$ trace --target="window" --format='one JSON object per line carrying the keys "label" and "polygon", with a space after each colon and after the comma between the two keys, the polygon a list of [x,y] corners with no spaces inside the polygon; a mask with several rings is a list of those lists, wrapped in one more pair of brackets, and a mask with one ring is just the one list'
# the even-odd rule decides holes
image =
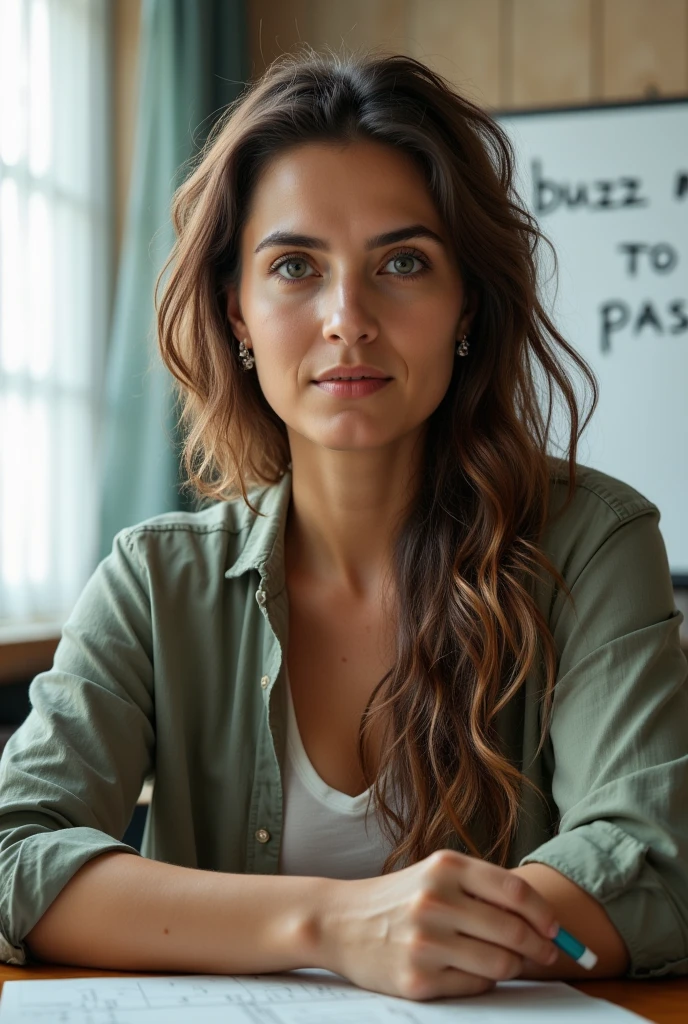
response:
{"label": "window", "polygon": [[111,296],[111,244],[110,97],[108,0],[0,0],[0,627],[42,623],[59,627],[70,611],[96,562],[98,497],[97,466],[103,371]]}

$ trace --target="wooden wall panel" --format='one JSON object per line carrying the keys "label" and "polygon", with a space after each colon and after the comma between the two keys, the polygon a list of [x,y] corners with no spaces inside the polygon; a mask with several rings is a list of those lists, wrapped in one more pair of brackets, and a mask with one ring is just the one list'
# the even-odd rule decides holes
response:
{"label": "wooden wall panel", "polygon": [[597,0],[603,3],[600,29],[602,36],[602,94],[605,99],[632,98],[644,97],[655,92],[660,95],[678,95],[688,93],[688,0]]}
{"label": "wooden wall panel", "polygon": [[547,106],[559,104],[579,104],[591,99],[593,75],[593,0],[557,0],[556,4],[548,0],[514,0],[511,18],[512,22],[511,95],[506,98],[508,105],[516,107]]}
{"label": "wooden wall panel", "polygon": [[439,71],[464,92],[486,106],[507,109],[586,103],[609,99],[645,98],[653,89],[660,95],[688,94],[688,0],[247,0],[254,74],[260,74],[268,62],[302,40],[319,49],[355,49],[369,46],[411,53]]}
{"label": "wooden wall panel", "polygon": [[500,0],[434,0],[424,3],[419,0],[411,0],[409,18],[409,52],[447,78],[467,96],[487,106],[496,107],[500,102],[500,51],[499,47],[500,15]]}
{"label": "wooden wall panel", "polygon": [[320,0],[292,0],[288,3],[277,4],[272,0],[249,0],[249,29],[253,74],[259,74],[276,55],[293,50],[301,40],[318,50],[329,48],[336,52],[368,47],[410,54],[426,62],[471,96],[487,105],[497,105],[500,100],[499,71],[499,15],[501,0],[436,0],[424,6],[414,0],[335,0],[325,4]]}
{"label": "wooden wall panel", "polygon": [[311,0],[309,28],[310,36],[307,41],[317,49],[326,46],[338,52],[342,46],[347,50],[378,47],[393,52],[406,52],[407,26],[406,5],[398,0],[348,0],[344,3],[327,3],[320,0]]}
{"label": "wooden wall panel", "polygon": [[292,51],[300,43],[306,43],[319,51],[326,48],[339,52],[343,48],[348,51],[364,48],[377,47],[398,52],[406,52],[407,21],[405,5],[397,0],[348,0],[344,3],[324,3],[320,0],[295,0],[279,5],[266,0],[253,0],[249,4],[249,31],[253,77],[261,73],[272,60],[281,54]]}
{"label": "wooden wall panel", "polygon": [[304,41],[312,43],[310,17],[311,5],[310,0],[288,0],[278,3],[273,0],[248,0],[248,26],[250,57],[250,78],[259,77],[270,63],[278,56],[293,49],[299,42]]}

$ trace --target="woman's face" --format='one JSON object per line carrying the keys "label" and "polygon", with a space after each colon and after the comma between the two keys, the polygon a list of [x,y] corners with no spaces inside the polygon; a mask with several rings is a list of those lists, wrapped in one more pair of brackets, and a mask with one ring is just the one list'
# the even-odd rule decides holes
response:
{"label": "woman's face", "polygon": [[[267,402],[284,422],[293,441],[293,432],[324,448],[338,450],[368,449],[385,446],[419,430],[443,398],[451,378],[458,338],[468,331],[475,309],[469,308],[450,239],[417,167],[407,155],[380,143],[364,141],[347,144],[307,143],[281,153],[268,164],[256,185],[241,240],[241,277],[239,288],[228,290],[227,310],[234,335],[252,349],[260,385]],[[366,375],[366,371],[365,366],[389,379],[385,385],[367,394],[355,393],[366,385],[333,386],[315,382],[324,375]]]}

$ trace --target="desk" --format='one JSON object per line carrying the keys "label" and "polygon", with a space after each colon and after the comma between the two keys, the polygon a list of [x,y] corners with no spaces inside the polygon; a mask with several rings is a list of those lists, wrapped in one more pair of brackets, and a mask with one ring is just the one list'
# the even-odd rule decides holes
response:
{"label": "desk", "polygon": [[[658,1024],[688,1024],[688,977],[645,981],[628,981],[599,980],[584,982],[567,982],[590,996],[604,999],[637,1013]],[[4,981],[78,977],[133,976],[129,972],[105,971],[45,965],[23,968],[0,964],[0,990]],[[156,972],[144,972],[151,975]]]}

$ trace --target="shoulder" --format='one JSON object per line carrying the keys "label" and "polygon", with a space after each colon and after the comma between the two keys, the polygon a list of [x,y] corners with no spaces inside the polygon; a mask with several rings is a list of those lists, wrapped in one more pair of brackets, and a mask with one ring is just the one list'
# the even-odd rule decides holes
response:
{"label": "shoulder", "polygon": [[542,546],[570,583],[600,548],[617,530],[634,521],[653,517],[656,525],[660,518],[660,510],[652,500],[629,483],[593,467],[575,463],[575,491],[570,504],[565,507],[569,483],[568,466],[564,460],[552,459],[550,478],[550,512],[541,541]]}
{"label": "shoulder", "polygon": [[216,533],[225,533],[235,535],[245,530],[254,517],[241,497],[232,500],[216,502],[197,511],[176,511],[159,514],[145,519],[122,530],[120,534],[126,541],[131,542],[145,535],[156,534],[168,534],[179,535],[181,541],[192,535],[199,536]]}
{"label": "shoulder", "polygon": [[[606,473],[594,467],[576,463],[576,495],[574,501],[580,509],[596,510],[608,514],[611,522],[617,521],[622,522],[632,517],[650,511],[658,512],[658,508],[653,501],[627,482]],[[568,466],[561,460],[551,460],[551,471],[550,476],[554,505],[558,504],[560,498],[564,498],[568,483]]]}
{"label": "shoulder", "polygon": [[249,488],[248,497],[258,514],[248,506],[241,496],[230,500],[216,502],[197,511],[173,511],[152,516],[119,531],[113,542],[114,548],[126,548],[141,566],[151,570],[157,568],[169,575],[189,564],[207,563],[215,572],[228,571],[247,550],[260,549],[261,539],[274,517],[276,492],[282,488],[278,485]]}

